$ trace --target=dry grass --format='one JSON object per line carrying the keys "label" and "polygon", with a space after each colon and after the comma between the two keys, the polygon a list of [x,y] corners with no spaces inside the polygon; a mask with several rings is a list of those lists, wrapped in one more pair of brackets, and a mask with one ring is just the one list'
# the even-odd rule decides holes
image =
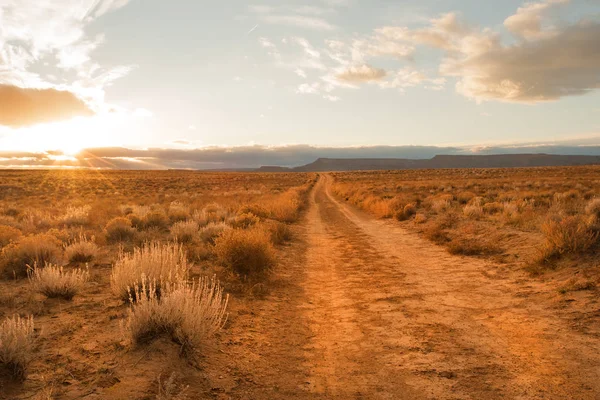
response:
{"label": "dry grass", "polygon": [[264,278],[275,264],[275,254],[271,242],[269,234],[261,229],[242,230],[240,229],[233,229],[224,232],[215,242],[215,251],[221,263],[229,268],[238,275],[252,280]]}
{"label": "dry grass", "polygon": [[94,239],[93,237],[89,239],[84,235],[80,235],[78,239],[73,241],[65,247],[65,256],[68,261],[75,263],[88,263],[97,258],[99,254],[99,247],[94,243]]}
{"label": "dry grass", "polygon": [[83,226],[89,224],[89,213],[91,208],[89,205],[77,207],[73,206],[68,207],[66,213],[62,216],[61,220],[65,225],[70,226]]}
{"label": "dry grass", "polygon": [[225,313],[228,301],[228,296],[223,297],[223,289],[215,279],[202,278],[192,283],[181,282],[165,285],[159,289],[154,282],[145,279],[141,281],[141,286],[136,289],[135,297],[136,301],[132,302],[127,323],[127,329],[133,342],[137,344],[145,343],[162,335],[166,335],[180,345],[184,354],[191,355],[200,350],[207,340],[223,327],[227,318]]}
{"label": "dry grass", "polygon": [[114,294],[125,301],[129,301],[135,293],[136,289],[141,285],[143,280],[154,282],[158,287],[159,293],[161,288],[166,285],[173,285],[186,279],[189,269],[185,252],[179,244],[162,244],[156,243],[145,243],[142,247],[136,248],[131,254],[121,251],[113,268],[111,276],[111,287]]}
{"label": "dry grass", "polygon": [[135,231],[132,227],[132,223],[130,219],[123,217],[117,217],[112,219],[107,223],[105,227],[106,237],[107,241],[111,243],[128,241],[133,239],[135,235]]}
{"label": "dry grass", "polygon": [[40,268],[35,265],[29,272],[29,280],[34,291],[41,293],[50,298],[61,298],[66,300],[70,300],[83,289],[89,277],[89,273],[87,269],[73,269],[69,271],[65,271],[62,267],[55,266],[51,264],[46,264],[45,268]]}
{"label": "dry grass", "polygon": [[231,229],[230,226],[222,222],[215,223],[211,222],[200,230],[200,238],[203,243],[214,244],[216,239],[227,230]]}
{"label": "dry grass", "polygon": [[174,223],[170,229],[170,234],[172,239],[181,243],[191,243],[198,238],[199,230],[199,225],[196,221],[192,220],[185,220]]}
{"label": "dry grass", "polygon": [[568,254],[575,255],[587,252],[597,244],[598,240],[598,233],[591,231],[587,221],[583,216],[568,216],[563,218],[558,217],[550,219],[543,224],[542,231],[545,236],[545,242],[540,251],[539,260],[541,262],[546,263],[563,255]]}
{"label": "dry grass", "polygon": [[0,249],[1,249],[22,236],[22,234],[20,230],[14,227],[2,225],[0,225]]}
{"label": "dry grass", "polygon": [[23,319],[19,316],[15,316],[10,318],[6,318],[0,326],[0,365],[9,369],[13,377],[17,379],[21,379],[26,378],[27,368],[33,357],[34,333],[34,321],[32,316]]}
{"label": "dry grass", "polygon": [[34,235],[25,236],[10,244],[2,249],[0,261],[0,273],[6,277],[14,276],[19,277],[27,277],[28,265],[35,265],[33,264],[43,265],[47,263],[58,263],[62,256],[62,242],[54,236],[47,233]]}

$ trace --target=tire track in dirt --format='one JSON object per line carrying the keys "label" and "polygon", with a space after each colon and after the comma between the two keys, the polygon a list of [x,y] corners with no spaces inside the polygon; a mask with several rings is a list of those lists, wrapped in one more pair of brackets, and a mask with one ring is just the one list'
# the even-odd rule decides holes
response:
{"label": "tire track in dirt", "polygon": [[283,254],[272,284],[271,294],[262,302],[254,317],[246,319],[234,335],[253,338],[251,347],[234,347],[227,357],[237,359],[237,377],[229,392],[234,398],[259,399],[600,399],[600,358],[597,339],[571,330],[557,315],[541,294],[542,284],[517,273],[499,276],[497,266],[479,259],[455,256],[388,221],[377,220],[334,199],[327,190],[331,177],[324,175],[310,194],[308,210],[301,225],[295,227],[298,237]]}

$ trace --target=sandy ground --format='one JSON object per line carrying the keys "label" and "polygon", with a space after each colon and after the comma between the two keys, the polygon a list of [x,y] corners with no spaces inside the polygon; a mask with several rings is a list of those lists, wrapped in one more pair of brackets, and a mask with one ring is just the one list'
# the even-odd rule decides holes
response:
{"label": "sandy ground", "polygon": [[[600,399],[600,334],[595,330],[598,315],[577,322],[576,330],[564,307],[558,307],[545,282],[480,259],[455,256],[388,221],[377,220],[334,199],[327,190],[330,178],[323,175],[311,193],[309,207],[301,223],[295,227],[296,238],[281,251],[281,260],[263,298],[232,299],[228,325],[201,359],[191,363],[178,356],[178,346],[163,339],[143,348],[126,349],[121,344],[121,324],[127,309],[111,296],[107,279],[110,266],[96,272],[95,286],[87,296],[70,303],[46,302],[39,322],[55,328],[47,329],[40,359],[31,367],[35,371],[22,386],[12,385],[0,390],[0,398],[34,398],[43,389],[57,399],[156,399],[157,377],[176,372],[180,384],[189,386],[188,398],[257,399]],[[15,287],[25,297],[27,287]],[[49,323],[57,317],[59,324]]]}

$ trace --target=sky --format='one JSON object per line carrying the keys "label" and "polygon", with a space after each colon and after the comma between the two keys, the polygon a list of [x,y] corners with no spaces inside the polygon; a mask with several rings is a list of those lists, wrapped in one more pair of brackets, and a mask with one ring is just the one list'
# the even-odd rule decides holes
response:
{"label": "sky", "polygon": [[[433,153],[547,150],[557,152],[600,154],[600,0],[402,0],[225,1],[166,0],[0,0],[0,166],[80,165],[84,149],[109,167],[199,167],[266,164],[295,165],[315,156],[358,154],[356,148],[371,156],[401,156],[428,157]],[[233,161],[231,154],[244,156]]]}

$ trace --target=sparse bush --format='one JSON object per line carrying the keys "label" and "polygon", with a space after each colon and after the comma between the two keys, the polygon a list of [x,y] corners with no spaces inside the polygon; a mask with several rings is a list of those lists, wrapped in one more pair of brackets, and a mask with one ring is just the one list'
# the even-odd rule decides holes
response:
{"label": "sparse bush", "polygon": [[586,206],[585,208],[585,212],[590,215],[597,216],[595,217],[600,218],[600,198],[595,198],[591,200],[590,200]]}
{"label": "sparse bush", "polygon": [[426,222],[427,222],[427,218],[424,214],[420,213],[418,213],[415,215],[414,222],[416,224],[422,224]]}
{"label": "sparse bush", "polygon": [[204,227],[200,231],[200,238],[203,243],[207,243],[214,244],[216,239],[225,231],[231,229],[229,226],[222,222],[217,223],[210,223]]}
{"label": "sparse bush", "polygon": [[23,237],[3,248],[0,260],[0,271],[6,276],[14,275],[20,277],[26,277],[27,273],[28,265],[51,263],[55,263],[60,262],[62,242],[54,236],[50,234],[40,234]]}
{"label": "sparse bush", "polygon": [[34,321],[32,315],[26,318],[22,318],[18,315],[11,318],[6,318],[0,326],[0,365],[9,369],[15,379],[21,379],[26,378],[27,368],[30,363],[33,356],[34,334]]}
{"label": "sparse bush", "polygon": [[88,205],[84,206],[78,207],[68,207],[66,213],[63,215],[62,220],[63,223],[68,226],[81,226],[89,224],[89,213],[92,208]]}
{"label": "sparse bush", "polygon": [[244,205],[238,209],[237,213],[238,215],[249,214],[247,213],[252,214],[260,218],[261,219],[265,219],[269,218],[270,214],[268,210],[264,207],[258,204],[252,204],[250,205]]}
{"label": "sparse bush", "polygon": [[186,221],[180,221],[175,223],[171,226],[170,233],[172,239],[177,241],[181,243],[191,243],[198,235],[199,230],[199,226],[197,222],[193,220]]}
{"label": "sparse bush", "polygon": [[450,201],[448,199],[444,198],[439,198],[441,199],[436,199],[431,203],[431,207],[433,211],[437,212],[435,213],[440,213],[448,209],[450,205]]}
{"label": "sparse bush", "polygon": [[188,272],[187,257],[181,246],[177,244],[170,244],[162,245],[158,243],[146,243],[140,248],[135,248],[132,254],[125,253],[121,251],[115,264],[114,264],[111,276],[111,287],[114,294],[125,301],[130,300],[131,296],[135,294],[135,290],[140,286],[143,279],[147,279],[157,285],[159,292],[162,286],[179,282],[186,279]]}
{"label": "sparse bush", "polygon": [[130,219],[122,217],[117,217],[112,219],[107,223],[105,228],[107,241],[112,243],[132,240],[135,234],[135,231],[132,227],[132,223]]}
{"label": "sparse bush", "polygon": [[278,221],[268,220],[263,223],[262,226],[269,234],[272,243],[276,245],[280,245],[287,241],[291,240],[292,234],[290,227],[286,224]]}
{"label": "sparse bush", "polygon": [[504,208],[503,204],[498,202],[491,202],[483,205],[483,211],[488,214],[494,214],[502,212]]}
{"label": "sparse bush", "polygon": [[248,230],[233,229],[224,232],[215,242],[215,251],[221,262],[226,266],[239,275],[245,278],[260,278],[265,276],[275,264],[275,257],[274,250],[271,244],[269,235],[263,230],[256,229]]}
{"label": "sparse bush", "polygon": [[223,327],[227,317],[225,313],[229,296],[223,297],[223,289],[215,279],[202,278],[198,281],[193,283],[180,282],[173,284],[167,284],[159,288],[151,281],[145,279],[141,281],[141,286],[135,288],[136,292],[132,300],[127,326],[133,342],[137,344],[144,343],[165,334],[182,347],[182,353],[190,355],[201,348],[211,336]]}
{"label": "sparse bush", "polygon": [[76,294],[82,290],[89,277],[89,273],[87,270],[75,269],[65,272],[63,268],[50,264],[46,264],[45,268],[40,268],[35,265],[32,269],[28,271],[29,279],[34,290],[50,298],[61,298],[67,300],[71,300]]}
{"label": "sparse bush", "polygon": [[396,212],[394,216],[399,221],[404,221],[411,218],[412,216],[416,214],[416,207],[414,204],[410,203],[405,205],[402,209]]}
{"label": "sparse bush", "polygon": [[230,224],[234,228],[247,229],[259,223],[260,222],[260,218],[250,213],[246,213],[244,214],[240,214],[236,216]]}
{"label": "sparse bush", "polygon": [[79,239],[70,243],[70,244],[65,247],[65,255],[67,259],[71,262],[78,263],[86,263],[91,261],[97,258],[99,253],[99,248],[94,242],[94,238],[89,239],[84,235],[80,235]]}
{"label": "sparse bush", "polygon": [[483,214],[483,209],[480,205],[476,204],[468,204],[464,206],[463,210],[463,214],[468,217],[471,218],[478,218],[482,216]]}
{"label": "sparse bush", "polygon": [[22,234],[20,230],[16,228],[9,226],[0,225],[0,249],[22,236]]}
{"label": "sparse bush", "polygon": [[206,226],[211,223],[216,223],[224,221],[228,218],[229,212],[223,207],[216,203],[210,203],[201,210],[196,210],[193,214],[193,219],[202,227]]}
{"label": "sparse bush", "polygon": [[182,203],[177,201],[175,201],[170,203],[168,211],[168,215],[171,221],[174,222],[183,221],[187,220],[190,215],[189,208]]}
{"label": "sparse bush", "polygon": [[457,195],[457,199],[460,204],[466,204],[474,198],[476,197],[476,194],[472,192],[466,191],[465,192],[461,192]]}
{"label": "sparse bush", "polygon": [[568,216],[560,219],[550,219],[543,224],[542,231],[545,237],[545,242],[540,253],[540,261],[545,262],[565,254],[577,254],[584,253],[591,249],[598,241],[598,234],[591,231],[590,228],[584,218],[580,216]]}
{"label": "sparse bush", "polygon": [[166,230],[169,225],[169,219],[162,210],[153,210],[144,217],[142,221],[142,229],[149,229],[156,228],[162,230]]}

